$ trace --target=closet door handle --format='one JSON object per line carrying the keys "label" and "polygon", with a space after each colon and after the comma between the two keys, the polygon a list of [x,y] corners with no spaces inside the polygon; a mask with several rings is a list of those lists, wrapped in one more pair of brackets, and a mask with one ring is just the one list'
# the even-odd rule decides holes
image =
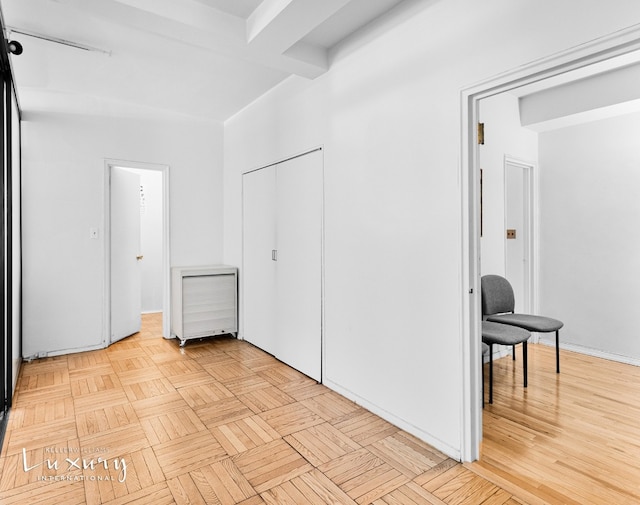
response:
{"label": "closet door handle", "polygon": [[277,261],[277,250],[273,249],[272,252],[272,261]]}

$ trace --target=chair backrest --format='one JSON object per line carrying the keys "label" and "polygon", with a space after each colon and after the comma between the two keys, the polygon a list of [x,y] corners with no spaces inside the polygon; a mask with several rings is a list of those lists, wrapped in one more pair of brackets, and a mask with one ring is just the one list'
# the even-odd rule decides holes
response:
{"label": "chair backrest", "polygon": [[511,285],[505,278],[498,275],[486,275],[481,278],[481,301],[483,315],[491,315],[501,313],[508,313],[514,311],[515,303],[514,293]]}

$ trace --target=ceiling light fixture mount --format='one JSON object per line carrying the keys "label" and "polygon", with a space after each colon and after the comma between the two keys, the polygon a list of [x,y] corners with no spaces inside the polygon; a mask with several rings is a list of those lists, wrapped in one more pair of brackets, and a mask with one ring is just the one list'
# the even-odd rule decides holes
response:
{"label": "ceiling light fixture mount", "polygon": [[[64,39],[51,36],[35,32],[7,26],[7,32],[9,35],[18,34],[66,46],[86,51],[102,53],[111,56],[111,51],[107,51],[102,49],[83,44],[78,43]],[[14,41],[12,41],[8,44],[14,43],[20,45],[20,52],[22,52],[22,45]],[[13,54],[19,54],[21,53],[14,52],[10,50]]]}
{"label": "ceiling light fixture mount", "polygon": [[23,48],[20,42],[12,40],[7,40],[7,43],[8,49],[10,53],[15,55],[19,55],[23,53]]}

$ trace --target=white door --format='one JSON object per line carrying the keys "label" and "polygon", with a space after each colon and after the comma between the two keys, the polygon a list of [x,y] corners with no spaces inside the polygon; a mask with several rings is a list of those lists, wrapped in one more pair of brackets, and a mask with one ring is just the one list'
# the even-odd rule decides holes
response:
{"label": "white door", "polygon": [[112,167],[110,178],[110,227],[111,235],[110,240],[111,248],[111,342],[114,342],[139,331],[141,326],[141,278],[139,262],[140,258],[140,176],[123,168]]}
{"label": "white door", "polygon": [[531,201],[529,193],[530,189],[529,178],[532,167],[506,160],[505,165],[505,203],[506,207],[505,218],[507,231],[512,229],[516,236],[512,238],[506,233],[506,276],[514,290],[516,312],[530,312],[531,268],[530,260],[531,228]]}
{"label": "white door", "polygon": [[276,239],[276,172],[275,165],[243,175],[243,182],[243,333],[244,339],[275,356],[276,322],[275,315],[276,299],[276,263],[275,259]]}
{"label": "white door", "polygon": [[316,151],[277,165],[277,343],[276,357],[317,381],[321,381],[321,367],[322,345],[321,335],[322,265],[322,227],[323,203],[322,151]]}

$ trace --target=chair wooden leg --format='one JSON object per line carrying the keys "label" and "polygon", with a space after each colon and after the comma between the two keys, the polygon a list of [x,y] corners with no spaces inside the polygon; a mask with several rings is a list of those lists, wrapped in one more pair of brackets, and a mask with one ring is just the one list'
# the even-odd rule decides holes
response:
{"label": "chair wooden leg", "polygon": [[527,358],[527,341],[523,341],[523,367],[524,383],[524,387],[526,388],[528,384],[528,379]]}
{"label": "chair wooden leg", "polygon": [[492,404],[493,402],[493,344],[489,344],[490,352],[490,360],[489,381],[489,403]]}
{"label": "chair wooden leg", "polygon": [[560,374],[560,366],[559,347],[559,330],[556,330],[556,372]]}

